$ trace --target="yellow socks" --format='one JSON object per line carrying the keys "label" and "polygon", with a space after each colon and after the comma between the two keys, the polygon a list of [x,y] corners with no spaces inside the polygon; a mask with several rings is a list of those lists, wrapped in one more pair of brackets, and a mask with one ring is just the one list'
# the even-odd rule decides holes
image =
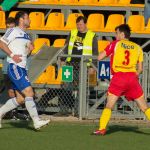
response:
{"label": "yellow socks", "polygon": [[[102,113],[101,118],[100,116],[99,126],[99,130],[106,129],[106,127],[111,117],[111,109],[105,108]],[[150,114],[150,110],[149,109],[149,115]],[[149,116],[150,119],[150,115]]]}
{"label": "yellow socks", "polygon": [[149,108],[144,112],[148,120],[150,120],[150,108]]}

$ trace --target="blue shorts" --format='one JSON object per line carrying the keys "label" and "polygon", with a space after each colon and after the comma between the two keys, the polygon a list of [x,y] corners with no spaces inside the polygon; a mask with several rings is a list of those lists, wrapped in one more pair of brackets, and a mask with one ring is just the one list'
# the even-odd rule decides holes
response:
{"label": "blue shorts", "polygon": [[26,69],[24,68],[22,68],[12,63],[11,62],[8,66],[8,68],[7,72],[10,79],[12,83],[12,88],[15,90],[21,91],[30,86],[31,86],[31,84],[28,78]]}

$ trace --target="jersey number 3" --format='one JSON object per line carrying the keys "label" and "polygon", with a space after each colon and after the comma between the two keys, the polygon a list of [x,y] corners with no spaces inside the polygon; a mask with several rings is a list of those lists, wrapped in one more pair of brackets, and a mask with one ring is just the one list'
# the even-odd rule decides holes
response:
{"label": "jersey number 3", "polygon": [[129,56],[130,58],[130,52],[127,50],[125,50],[124,54],[125,52],[125,60],[121,63],[124,65],[128,65],[130,61]]}

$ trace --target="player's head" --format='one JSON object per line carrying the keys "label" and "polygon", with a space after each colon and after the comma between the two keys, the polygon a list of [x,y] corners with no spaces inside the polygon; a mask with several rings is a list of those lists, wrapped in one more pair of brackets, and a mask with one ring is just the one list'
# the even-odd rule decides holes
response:
{"label": "player's head", "polygon": [[12,17],[8,17],[10,18],[7,18],[6,22],[6,26],[7,28],[11,28],[15,27],[15,19]]}
{"label": "player's head", "polygon": [[87,18],[83,16],[79,16],[76,20],[76,25],[79,32],[83,33],[87,31],[87,25],[86,27],[87,19]]}
{"label": "player's head", "polygon": [[116,34],[116,39],[119,40],[125,39],[129,39],[131,34],[131,30],[129,26],[130,25],[124,24],[122,24],[120,25],[115,28]]}
{"label": "player's head", "polygon": [[20,26],[24,28],[28,28],[30,25],[30,21],[28,13],[23,11],[19,11],[16,15],[15,17],[16,25],[16,26]]}

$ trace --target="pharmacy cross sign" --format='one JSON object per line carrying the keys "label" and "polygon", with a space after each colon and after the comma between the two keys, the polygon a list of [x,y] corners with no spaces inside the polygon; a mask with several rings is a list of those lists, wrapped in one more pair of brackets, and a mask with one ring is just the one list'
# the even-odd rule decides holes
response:
{"label": "pharmacy cross sign", "polygon": [[73,66],[63,66],[62,69],[62,81],[65,82],[72,82],[73,80]]}

